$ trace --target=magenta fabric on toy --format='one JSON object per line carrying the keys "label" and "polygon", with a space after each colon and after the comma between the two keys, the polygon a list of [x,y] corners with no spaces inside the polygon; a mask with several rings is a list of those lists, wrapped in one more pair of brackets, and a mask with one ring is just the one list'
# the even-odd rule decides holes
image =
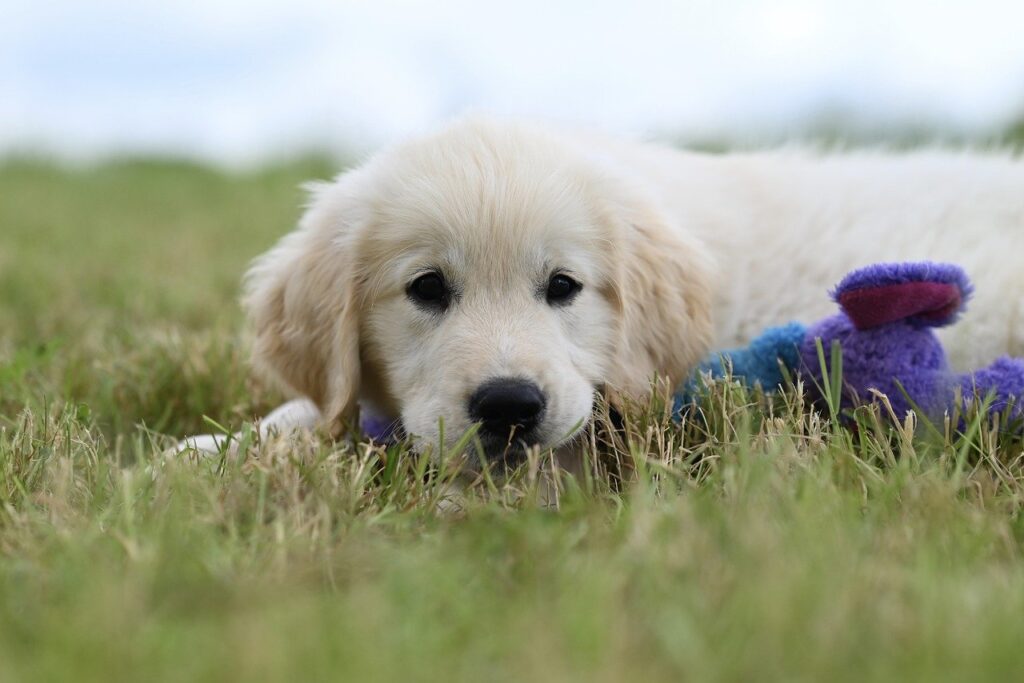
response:
{"label": "magenta fabric on toy", "polygon": [[[973,288],[965,272],[954,264],[927,262],[874,264],[854,271],[843,278],[832,293],[832,297],[854,321],[859,330],[903,319],[915,326],[934,327],[947,325],[954,322],[973,292]],[[847,309],[844,299],[853,302],[853,311]],[[896,297],[891,302],[888,297]]]}
{"label": "magenta fabric on toy", "polygon": [[843,292],[837,296],[838,302],[858,330],[864,330],[900,320],[916,316],[924,321],[933,321],[941,325],[961,307],[962,299],[959,288],[952,284],[929,282],[909,282]]}

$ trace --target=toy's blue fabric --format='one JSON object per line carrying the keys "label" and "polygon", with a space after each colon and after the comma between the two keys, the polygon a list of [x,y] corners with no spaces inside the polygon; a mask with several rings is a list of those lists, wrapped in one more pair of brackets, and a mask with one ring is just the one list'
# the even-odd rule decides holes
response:
{"label": "toy's blue fabric", "polygon": [[792,373],[800,365],[800,346],[807,335],[807,326],[795,322],[775,328],[768,328],[747,346],[714,352],[701,363],[675,396],[675,411],[677,415],[685,406],[692,402],[705,378],[720,379],[729,375],[751,386],[759,385],[767,391],[772,391],[784,382],[782,371]]}
{"label": "toy's blue fabric", "polygon": [[785,325],[767,329],[746,347],[712,353],[709,357],[702,362],[676,395],[674,402],[674,413],[678,415],[684,407],[692,402],[704,378],[718,379],[729,375],[752,386],[759,385],[767,391],[773,391],[784,382],[783,368],[790,373],[798,367],[800,355],[799,348],[806,336],[807,327],[797,321]]}
{"label": "toy's blue fabric", "polygon": [[[800,357],[799,348],[806,336],[807,328],[802,323],[792,322],[785,325],[767,329],[746,347],[713,354],[700,365],[696,371],[698,375],[710,375],[714,378],[725,376],[730,370],[733,377],[741,378],[751,384],[759,384],[767,390],[772,390],[784,381],[782,367],[791,370],[797,366]],[[695,377],[690,380],[690,388],[694,387],[699,378]]]}

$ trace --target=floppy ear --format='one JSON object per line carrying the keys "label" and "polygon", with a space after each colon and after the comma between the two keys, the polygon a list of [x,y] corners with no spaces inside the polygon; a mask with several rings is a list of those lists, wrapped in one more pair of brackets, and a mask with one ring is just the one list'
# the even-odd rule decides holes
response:
{"label": "floppy ear", "polygon": [[667,379],[674,390],[709,351],[712,334],[711,307],[711,259],[700,245],[690,242],[653,210],[633,214],[619,226],[617,279],[612,285],[612,302],[619,309],[620,333],[616,356],[609,378],[610,389],[635,396],[649,393],[653,378]]}
{"label": "floppy ear", "polygon": [[321,411],[326,427],[336,434],[343,419],[351,418],[356,411],[361,372],[359,348],[360,316],[354,255],[355,242],[351,217],[346,216],[346,203],[341,181],[332,185],[313,186],[312,201],[296,230],[282,238],[276,246],[256,260],[246,275],[244,304],[255,333],[253,356],[256,367],[282,383],[285,387],[314,401]]}

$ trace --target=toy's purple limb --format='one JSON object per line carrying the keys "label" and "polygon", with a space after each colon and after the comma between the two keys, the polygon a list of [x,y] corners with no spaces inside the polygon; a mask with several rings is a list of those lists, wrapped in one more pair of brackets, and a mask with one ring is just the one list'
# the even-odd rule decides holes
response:
{"label": "toy's purple limb", "polygon": [[381,416],[372,412],[364,406],[360,412],[360,428],[363,433],[377,443],[390,444],[398,441],[401,437],[401,426],[399,421]]}
{"label": "toy's purple limb", "polygon": [[859,330],[869,329],[900,320],[905,320],[916,327],[935,327],[951,324],[962,310],[973,289],[964,271],[956,265],[928,262],[873,265],[850,273],[839,283],[832,295]]}
{"label": "toy's purple limb", "polygon": [[989,411],[1005,411],[1012,400],[1012,417],[1020,416],[1024,411],[1024,359],[1003,356],[985,368],[960,376],[960,385],[965,401],[969,402],[976,396],[982,401],[990,394],[994,394]]}

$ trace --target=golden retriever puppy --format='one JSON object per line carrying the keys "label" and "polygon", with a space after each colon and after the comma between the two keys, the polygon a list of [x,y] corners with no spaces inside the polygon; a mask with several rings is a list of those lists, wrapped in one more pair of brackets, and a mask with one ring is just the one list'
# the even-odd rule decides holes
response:
{"label": "golden retriever puppy", "polygon": [[[417,444],[452,443],[475,423],[488,458],[516,459],[527,446],[554,447],[567,443],[588,422],[596,395],[643,395],[656,378],[678,383],[710,348],[742,343],[768,325],[814,319],[833,310],[825,291],[851,268],[879,260],[941,258],[963,263],[978,284],[972,311],[947,340],[953,360],[963,365],[989,360],[998,352],[1024,353],[1024,279],[1018,266],[1024,249],[1024,165],[1007,157],[929,152],[898,156],[877,153],[830,156],[794,151],[714,156],[484,120],[466,120],[435,135],[392,147],[332,182],[313,185],[310,204],[297,229],[256,261],[246,278],[245,306],[255,331],[255,364],[300,397],[264,421],[264,429],[321,426],[333,431],[362,405],[399,423]],[[213,450],[220,444],[210,436],[187,440],[184,445]]]}
{"label": "golden retriever puppy", "polygon": [[488,456],[522,452],[523,446],[552,447],[569,439],[587,423],[598,391],[642,394],[656,376],[678,382],[710,347],[711,329],[708,257],[698,245],[664,223],[664,215],[637,189],[543,134],[477,121],[390,150],[328,184],[314,186],[310,207],[297,229],[256,262],[248,274],[245,300],[255,331],[256,363],[293,391],[313,400],[329,428],[352,416],[359,402],[379,414],[395,417],[415,442],[438,444],[442,427],[449,445],[475,423]]}

